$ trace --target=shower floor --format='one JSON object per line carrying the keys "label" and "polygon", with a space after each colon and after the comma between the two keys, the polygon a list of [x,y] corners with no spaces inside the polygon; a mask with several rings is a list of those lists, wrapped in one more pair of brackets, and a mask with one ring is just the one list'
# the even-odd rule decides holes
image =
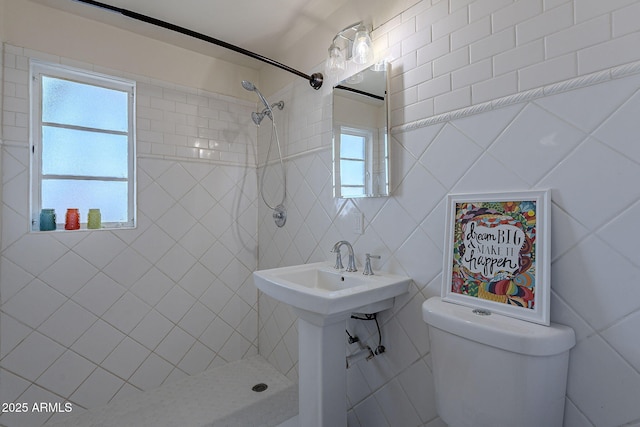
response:
{"label": "shower floor", "polygon": [[[255,427],[259,426],[270,427],[290,424],[298,412],[298,394],[297,385],[280,373],[260,356],[255,356],[250,358],[226,364],[148,391],[138,393],[112,402],[107,405],[67,417],[46,426],[55,427],[176,427]],[[252,391],[252,387],[260,382],[269,385],[265,391],[259,392]]]}

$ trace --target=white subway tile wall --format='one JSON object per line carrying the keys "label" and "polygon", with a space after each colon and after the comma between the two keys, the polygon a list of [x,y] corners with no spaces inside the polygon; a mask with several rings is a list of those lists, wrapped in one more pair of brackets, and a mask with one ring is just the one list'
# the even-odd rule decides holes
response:
{"label": "white subway tile wall", "polygon": [[[439,1],[421,1],[390,22],[373,31],[377,46],[385,50],[379,57],[392,56],[396,67],[392,89],[392,125],[395,126],[465,106],[459,93],[457,102],[441,103],[441,108],[433,107],[448,85],[433,77],[448,76],[451,92],[466,87],[471,87],[471,105],[638,60],[640,55],[633,46],[638,44],[640,25],[637,19],[640,10],[636,0],[605,2],[590,0],[572,0],[549,1],[537,0],[515,1],[511,0]],[[398,95],[418,88],[418,98]],[[460,74],[467,66],[472,66],[463,79]],[[416,110],[424,112],[421,118]],[[491,60],[480,66],[485,59]]]}
{"label": "white subway tile wall", "polygon": [[[231,361],[257,354],[257,296],[250,274],[256,267],[257,238],[256,217],[255,127],[250,125],[250,113],[256,105],[236,99],[172,85],[138,76],[125,76],[137,80],[137,155],[138,227],[130,230],[30,233],[27,196],[29,192],[28,69],[30,57],[66,63],[63,59],[5,44],[4,53],[2,253],[0,259],[0,328],[0,393],[2,402],[72,402],[75,410],[98,406],[137,390],[142,390]],[[0,424],[13,427],[42,425],[53,414],[27,413],[2,413]],[[94,69],[90,64],[73,63],[77,68]],[[115,70],[96,70],[114,75]]]}

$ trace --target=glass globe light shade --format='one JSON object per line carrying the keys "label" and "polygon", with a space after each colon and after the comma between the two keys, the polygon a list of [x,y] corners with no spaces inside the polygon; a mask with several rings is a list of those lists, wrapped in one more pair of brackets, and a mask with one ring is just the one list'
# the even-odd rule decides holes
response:
{"label": "glass globe light shade", "polygon": [[373,52],[372,41],[368,31],[364,25],[360,25],[356,31],[353,43],[352,50],[352,58],[355,63],[360,64],[365,64],[373,59]]}
{"label": "glass globe light shade", "polygon": [[329,54],[326,64],[326,70],[327,74],[335,75],[345,70],[346,62],[343,51],[334,44],[332,44],[328,50]]}

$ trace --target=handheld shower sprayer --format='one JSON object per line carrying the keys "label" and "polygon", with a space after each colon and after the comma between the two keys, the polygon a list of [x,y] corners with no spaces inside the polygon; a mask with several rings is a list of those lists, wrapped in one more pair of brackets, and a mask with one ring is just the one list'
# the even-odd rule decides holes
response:
{"label": "handheld shower sprayer", "polygon": [[[262,177],[260,181],[260,193],[266,206],[273,211],[272,215],[277,227],[282,227],[286,224],[287,212],[284,204],[286,197],[286,173],[281,149],[274,118],[272,108],[276,107],[281,110],[284,108],[284,102],[282,101],[269,105],[266,99],[252,82],[244,80],[242,82],[243,88],[248,91],[254,91],[259,97],[265,107],[261,112],[252,112],[251,116],[254,123],[258,126],[266,115],[272,120],[272,127],[271,138],[267,152],[267,161],[262,169]],[[282,183],[283,185],[281,202],[275,206],[271,206],[267,201],[264,194],[264,188],[265,174],[273,140],[275,134],[276,139],[281,169],[282,169]]]}
{"label": "handheld shower sprayer", "polygon": [[263,103],[265,107],[261,112],[253,112],[251,116],[253,121],[256,125],[260,125],[261,121],[264,119],[265,115],[273,120],[272,109],[274,107],[278,107],[281,111],[284,107],[284,102],[282,101],[269,105],[266,99],[252,82],[247,81],[243,79],[242,83],[243,89],[250,91],[254,91],[258,95],[260,99]]}
{"label": "handheld shower sprayer", "polygon": [[270,110],[270,106],[265,98],[253,83],[249,82],[250,81],[243,80],[242,83],[243,88],[249,91],[254,91],[259,97],[265,106],[266,108]]}

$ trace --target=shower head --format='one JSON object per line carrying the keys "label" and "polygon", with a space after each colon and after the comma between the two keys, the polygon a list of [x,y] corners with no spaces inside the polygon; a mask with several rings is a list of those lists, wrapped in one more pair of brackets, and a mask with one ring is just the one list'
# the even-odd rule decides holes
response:
{"label": "shower head", "polygon": [[254,123],[259,126],[261,122],[264,118],[266,116],[273,120],[272,111],[273,108],[276,107],[281,110],[284,108],[284,101],[279,101],[279,102],[271,104],[268,108],[264,108],[262,112],[252,112],[251,116]]}
{"label": "shower head", "polygon": [[244,80],[243,79],[242,84],[243,88],[249,91],[254,91],[256,88],[254,84],[248,81]]}
{"label": "shower head", "polygon": [[263,103],[265,107],[262,112],[252,112],[251,116],[254,123],[259,126],[261,122],[264,118],[266,116],[273,120],[272,108],[276,107],[281,110],[284,108],[284,102],[280,101],[271,105],[267,101],[265,98],[253,83],[245,80],[243,80],[242,83],[243,88],[249,91],[254,91],[259,97]]}
{"label": "shower head", "polygon": [[254,91],[259,97],[265,106],[266,108],[270,110],[270,107],[268,103],[265,98],[253,83],[249,82],[250,81],[243,80],[242,83],[243,88],[249,91]]}
{"label": "shower head", "polygon": [[259,112],[252,112],[251,116],[254,123],[258,126],[259,126],[261,122],[264,118],[266,114],[265,112],[257,113]]}

